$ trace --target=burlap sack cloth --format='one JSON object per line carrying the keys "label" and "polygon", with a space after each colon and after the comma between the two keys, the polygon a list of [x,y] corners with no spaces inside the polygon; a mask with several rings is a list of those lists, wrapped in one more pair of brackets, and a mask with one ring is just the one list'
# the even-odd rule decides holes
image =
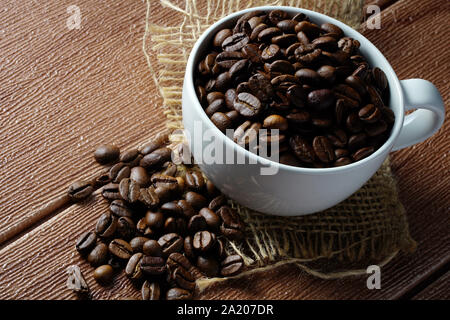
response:
{"label": "burlap sack cloth", "polygon": [[[372,264],[383,265],[390,261],[400,250],[411,251],[415,249],[415,243],[410,236],[403,206],[399,203],[395,182],[387,160],[374,176],[359,190],[349,198],[336,206],[323,212],[301,217],[282,217],[270,216],[254,212],[235,203],[231,204],[237,209],[248,226],[247,237],[244,243],[228,243],[227,251],[238,253],[243,257],[247,271],[237,277],[242,277],[254,272],[270,269],[282,264],[294,263],[310,274],[326,279],[342,277],[349,275],[365,274],[367,266]],[[363,0],[289,1],[231,1],[227,0],[203,1],[147,0],[147,11],[146,30],[143,42],[143,48],[150,70],[163,101],[169,129],[182,128],[181,100],[184,71],[190,50],[195,42],[207,27],[222,17],[241,9],[263,5],[284,5],[305,8],[324,13],[357,28],[361,20]],[[224,280],[219,278],[197,280],[198,286],[201,290],[212,283]]]}

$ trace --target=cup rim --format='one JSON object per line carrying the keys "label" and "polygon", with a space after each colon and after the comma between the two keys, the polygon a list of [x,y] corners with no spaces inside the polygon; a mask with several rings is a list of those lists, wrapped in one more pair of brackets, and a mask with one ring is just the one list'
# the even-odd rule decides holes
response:
{"label": "cup rim", "polygon": [[[184,90],[188,90],[189,96],[195,96],[195,101],[191,104],[191,108],[196,108],[200,113],[200,117],[203,123],[207,124],[208,128],[214,130],[216,137],[219,137],[225,141],[225,145],[232,148],[238,152],[244,152],[245,157],[252,160],[261,165],[277,166],[279,170],[281,169],[299,173],[322,174],[334,173],[358,168],[364,166],[369,162],[391,149],[400,132],[404,119],[404,98],[399,79],[389,62],[374,44],[359,32],[346,24],[324,14],[306,9],[287,6],[260,6],[245,9],[233,13],[219,20],[210,26],[199,38],[194,45],[190,53],[186,67],[186,72],[184,82]],[[302,12],[311,17],[313,21],[318,17],[343,29],[344,34],[360,41],[362,47],[367,47],[370,56],[377,56],[386,66],[384,70],[389,82],[394,87],[399,99],[398,104],[399,112],[395,116],[395,121],[388,140],[379,148],[369,156],[363,159],[344,166],[325,168],[311,168],[291,166],[273,161],[262,157],[247,150],[230,139],[221,131],[217,128],[206,114],[199,101],[194,86],[194,72],[195,68],[194,63],[199,53],[200,49],[204,47],[204,42],[210,35],[214,31],[223,24],[227,24],[231,20],[233,20],[248,12],[258,10],[266,11],[277,10],[283,10],[298,13]]]}

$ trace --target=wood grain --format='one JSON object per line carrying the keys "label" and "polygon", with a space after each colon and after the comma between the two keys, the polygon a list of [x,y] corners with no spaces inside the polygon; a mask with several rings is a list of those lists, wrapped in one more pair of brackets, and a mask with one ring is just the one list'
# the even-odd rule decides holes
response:
{"label": "wood grain", "polygon": [[[33,117],[33,110],[27,110],[27,100],[7,86],[8,94],[0,97],[9,101],[8,113],[21,119],[22,108],[29,113],[28,117],[36,121],[49,115],[55,123],[67,113],[74,116],[66,118],[56,131],[51,131],[48,122],[40,122],[35,132],[29,138],[22,127],[2,118],[2,150],[5,125],[9,126],[8,135],[14,135],[15,139],[9,138],[9,152],[0,151],[2,161],[7,164],[5,157],[22,154],[13,161],[22,161],[17,168],[10,163],[8,169],[0,168],[0,179],[7,176],[10,181],[26,168],[37,168],[49,176],[45,185],[52,196],[64,189],[61,182],[57,183],[52,175],[69,182],[86,170],[96,171],[89,153],[95,144],[113,139],[122,145],[142,142],[161,126],[157,124],[162,118],[157,110],[148,107],[151,102],[150,77],[146,71],[142,53],[138,51],[145,9],[143,4],[127,2],[110,7],[85,0],[88,17],[97,17],[91,28],[105,19],[116,19],[117,25],[101,28],[123,34],[136,22],[136,27],[130,36],[127,52],[119,53],[120,60],[107,60],[115,65],[93,67],[78,79],[87,81],[88,76],[97,80],[72,86],[70,92],[78,92],[76,103],[71,104],[68,96],[64,100],[71,108],[56,108],[47,99],[56,99],[65,87],[53,89],[44,77],[42,81],[50,96],[36,94],[31,101],[44,101],[43,106],[52,105]],[[208,289],[199,298],[240,299],[389,299],[400,298],[450,260],[449,235],[449,161],[448,111],[446,123],[440,133],[424,143],[395,153],[392,162],[398,181],[402,200],[407,210],[412,235],[418,242],[418,250],[412,255],[400,255],[382,269],[382,290],[367,290],[365,277],[351,278],[327,281],[311,277],[294,266],[284,266],[270,272],[258,273],[247,279],[227,282]],[[98,286],[91,276],[91,267],[80,259],[74,248],[74,240],[83,230],[92,228],[96,219],[106,208],[105,202],[97,195],[87,202],[71,206],[0,250],[0,299],[65,299],[76,298],[65,287],[65,269],[69,264],[79,263],[97,300],[130,296],[136,297],[140,294],[123,275],[118,276],[113,286],[105,289]],[[447,80],[449,57],[445,54],[449,36],[442,30],[449,18],[450,10],[442,10],[447,1],[398,1],[382,13],[382,30],[363,30],[364,34],[381,49],[401,78],[423,77],[434,82],[442,92],[447,108],[449,104],[449,85]],[[8,226],[21,224],[22,216],[32,213],[31,209],[47,199],[37,186],[25,179],[24,186],[13,183],[0,191],[9,197],[7,202],[2,197],[0,214],[6,217]],[[38,153],[29,145],[53,134],[53,147],[57,136],[68,136],[68,152],[61,143],[55,150],[63,153],[50,168],[42,163],[49,155],[47,148],[38,147]],[[122,108],[112,108],[112,112],[120,112],[121,122],[144,128],[145,136],[115,122],[120,129],[111,133],[111,116],[107,107],[110,100],[119,102]],[[99,59],[105,59],[104,54],[120,48],[120,40],[112,40],[107,46],[103,41],[95,48],[103,53]],[[111,78],[124,64],[134,70],[133,79],[121,72],[122,78]],[[45,7],[55,18],[64,15],[65,9],[48,3]],[[83,126],[80,133],[67,128],[75,120],[91,125]],[[82,74],[83,59],[90,59],[88,55],[79,55],[78,69]],[[126,103],[138,93],[142,93],[140,102]],[[65,172],[68,163],[76,163],[71,174]],[[8,75],[2,68],[0,74],[2,84]],[[99,132],[108,134],[103,141],[92,141],[100,139]],[[99,6],[107,13],[91,12]],[[91,35],[83,41],[95,41],[96,35]],[[89,142],[81,142],[78,136],[88,137]],[[34,203],[28,199],[32,194],[39,200]],[[11,50],[1,42],[0,50]],[[65,30],[66,40],[73,36]],[[13,106],[22,100],[19,110]],[[124,97],[117,88],[125,89]],[[21,212],[21,217],[15,216],[13,212]],[[101,86],[96,86],[96,81],[103,81]],[[91,116],[98,111],[104,115]],[[67,78],[66,86],[73,85]],[[80,104],[83,109],[75,112]],[[9,86],[20,86],[14,82]],[[22,200],[13,201],[14,196]],[[40,87],[34,82],[35,89]],[[104,79],[113,79],[110,83]],[[2,222],[0,228],[6,228]]]}
{"label": "wood grain", "polygon": [[74,2],[64,1],[30,2],[2,1],[0,8],[0,111],[0,244],[41,219],[52,211],[44,210],[48,202],[62,195],[71,181],[92,175],[100,167],[92,162],[92,153],[95,147],[102,143],[116,143],[119,147],[134,146],[155,132],[164,128],[162,112],[142,50],[142,40],[145,18],[145,4],[138,1],[122,1],[118,2],[86,0],[78,3],[82,17],[80,30],[69,30],[66,26],[66,20],[69,16],[65,9]]}
{"label": "wood grain", "polygon": [[412,298],[414,300],[450,300],[450,271],[445,273],[445,274],[435,281],[425,289]]}

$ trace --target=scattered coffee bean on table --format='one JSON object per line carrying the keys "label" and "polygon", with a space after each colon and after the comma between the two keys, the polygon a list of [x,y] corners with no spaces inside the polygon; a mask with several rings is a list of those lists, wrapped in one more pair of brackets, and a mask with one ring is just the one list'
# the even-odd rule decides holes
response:
{"label": "scattered coffee bean on table", "polygon": [[[132,150],[122,153],[116,148],[102,146],[96,150],[94,157],[97,161],[110,164],[109,173],[96,180],[103,181],[95,186],[102,186],[101,194],[109,203],[93,228],[79,236],[75,245],[77,251],[94,267],[93,277],[100,285],[109,285],[119,270],[124,270],[127,277],[141,288],[141,295],[143,300],[167,299],[172,300],[192,299],[195,288],[195,280],[201,272],[207,277],[237,275],[244,267],[244,262],[239,255],[226,256],[224,239],[237,240],[243,239],[245,227],[238,213],[227,205],[227,200],[199,170],[190,165],[176,165],[170,161],[171,149],[167,148],[168,142],[167,136],[159,136],[139,150]],[[73,184],[68,192],[73,199],[83,199],[93,192],[94,186],[87,182],[80,181]],[[74,270],[69,274],[70,288],[75,291],[86,291],[81,273]]]}
{"label": "scattered coffee bean on table", "polygon": [[279,129],[278,136],[260,136],[259,141],[266,141],[269,152],[272,141],[279,141],[279,162],[291,165],[316,168],[343,166],[367,157],[383,145],[388,138],[395,119],[393,112],[387,107],[389,100],[388,80],[384,72],[376,67],[372,68],[359,50],[360,43],[356,40],[346,36],[341,28],[330,23],[314,24],[304,13],[293,16],[282,10],[269,11],[252,11],[240,17],[232,28],[219,30],[211,42],[211,46],[199,62],[195,78],[195,85],[199,101],[214,124],[222,131],[235,129],[234,141],[247,147],[257,138],[259,129]]}

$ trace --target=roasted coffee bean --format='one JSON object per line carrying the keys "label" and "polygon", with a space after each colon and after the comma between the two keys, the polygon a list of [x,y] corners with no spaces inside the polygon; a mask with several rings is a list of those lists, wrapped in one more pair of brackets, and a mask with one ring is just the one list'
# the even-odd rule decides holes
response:
{"label": "roasted coffee bean", "polygon": [[133,220],[128,217],[119,217],[117,221],[117,227],[116,232],[119,237],[126,240],[130,239],[134,236],[136,231],[136,227],[133,221]]}
{"label": "roasted coffee bean", "polygon": [[188,203],[190,205],[195,209],[199,210],[207,205],[207,200],[205,197],[198,193],[190,191],[185,194],[185,199]]}
{"label": "roasted coffee bean", "polygon": [[149,226],[148,225],[146,221],[146,217],[144,217],[139,220],[136,225],[137,232],[141,235],[145,237],[151,237],[155,235],[154,227],[153,229]]}
{"label": "roasted coffee bean", "polygon": [[196,214],[196,213],[193,207],[185,200],[178,200],[177,204],[182,210],[182,215],[187,219],[189,219]]}
{"label": "roasted coffee bean", "polygon": [[281,50],[279,46],[275,44],[271,44],[262,50],[261,55],[262,60],[266,62],[270,62],[275,60],[280,57],[281,53]]}
{"label": "roasted coffee bean", "polygon": [[162,256],[162,249],[159,243],[155,240],[147,240],[143,245],[142,250],[145,255],[157,257]]}
{"label": "roasted coffee bean", "polygon": [[130,279],[134,280],[138,280],[142,278],[143,274],[141,268],[141,262],[143,257],[143,253],[134,253],[130,258],[125,268],[125,273]]}
{"label": "roasted coffee bean", "polygon": [[357,133],[359,134],[355,134],[349,137],[348,144],[349,149],[354,150],[355,150],[361,147],[366,144],[367,136],[365,133]]}
{"label": "roasted coffee bean", "polygon": [[253,123],[250,121],[246,121],[240,125],[235,131],[233,137],[234,141],[238,143],[239,145],[246,146],[250,144],[257,139],[259,130],[261,129],[262,125],[259,123]]}
{"label": "roasted coffee bean", "polygon": [[239,255],[230,255],[223,260],[221,264],[221,272],[222,276],[228,277],[229,276],[233,276],[237,274],[243,269],[244,265],[243,258]]}
{"label": "roasted coffee bean", "polygon": [[131,203],[135,202],[139,199],[140,195],[140,185],[133,180],[132,180],[128,178],[125,178],[120,181],[119,188],[119,192],[123,200],[124,200],[129,203]]}
{"label": "roasted coffee bean", "polygon": [[320,84],[321,79],[318,73],[315,71],[311,69],[305,68],[303,68],[296,71],[295,76],[304,84],[308,84],[314,86],[316,86]]}
{"label": "roasted coffee bean", "polygon": [[167,257],[168,256],[172,253],[174,252],[178,252],[183,248],[184,242],[182,237],[175,233],[169,233],[159,238],[158,242],[162,248],[163,256]]}
{"label": "roasted coffee bean", "polygon": [[326,33],[332,33],[336,34],[338,38],[341,38],[343,36],[343,32],[342,29],[335,25],[330,23],[324,23],[319,27]]}
{"label": "roasted coffee bean", "polygon": [[87,260],[92,266],[96,267],[106,263],[106,262],[108,255],[108,246],[105,244],[100,242],[95,246],[89,254],[87,258]]}
{"label": "roasted coffee bean", "polygon": [[121,200],[115,200],[110,203],[110,204],[109,208],[111,212],[112,213],[117,217],[131,217],[133,216],[133,212],[132,210],[125,201]]}
{"label": "roasted coffee bean", "polygon": [[346,146],[348,140],[347,135],[344,130],[340,129],[336,129],[331,133],[327,134],[326,136],[331,144],[335,147],[340,148],[342,148]]}
{"label": "roasted coffee bean", "polygon": [[350,164],[353,161],[350,158],[346,157],[342,157],[336,160],[334,165],[337,167],[340,166],[342,166]]}
{"label": "roasted coffee bean", "polygon": [[350,86],[345,84],[340,84],[336,86],[333,89],[334,92],[339,93],[355,101],[357,101],[358,104],[358,106],[361,101],[361,97],[359,93],[354,89]]}
{"label": "roasted coffee bean", "polygon": [[384,120],[390,125],[394,124],[395,120],[395,115],[393,111],[390,108],[386,107],[382,107],[381,110],[383,117]]}
{"label": "roasted coffee bean", "polygon": [[253,117],[257,115],[258,115],[261,110],[261,102],[256,97],[249,93],[243,92],[245,93],[239,93],[234,103],[234,107],[242,116],[247,117]]}
{"label": "roasted coffee bean", "polygon": [[114,272],[113,268],[109,265],[104,265],[97,267],[94,272],[93,276],[96,281],[102,285],[105,285],[111,282],[114,274]]}
{"label": "roasted coffee bean", "polygon": [[210,117],[217,112],[222,111],[224,111],[225,107],[225,103],[224,99],[217,99],[210,103],[208,107],[205,110],[206,114]]}
{"label": "roasted coffee bean", "polygon": [[238,51],[242,49],[249,41],[250,40],[248,36],[244,33],[237,33],[232,35],[225,39],[222,43],[222,47],[224,51]]}
{"label": "roasted coffee bean", "polygon": [[306,94],[306,93],[302,87],[298,85],[293,85],[289,87],[288,88],[286,92],[287,96],[287,97],[292,105],[298,108],[302,108],[305,106]]}
{"label": "roasted coffee bean", "polygon": [[88,231],[79,236],[79,237],[76,242],[76,250],[80,252],[82,254],[86,254],[90,252],[95,245],[96,243],[97,238],[95,233],[91,231]]}
{"label": "roasted coffee bean", "polygon": [[216,59],[215,60],[217,65],[224,69],[229,69],[237,62],[244,58],[244,55],[240,52],[230,51],[232,52],[226,51],[217,55]]}
{"label": "roasted coffee bean", "polygon": [[189,271],[184,268],[176,268],[173,273],[172,277],[175,282],[180,288],[192,291],[195,289],[195,279],[193,275]]}
{"label": "roasted coffee bean", "polygon": [[112,182],[115,183],[119,183],[122,179],[127,178],[130,176],[131,168],[124,163],[120,162],[111,167],[111,168],[109,172],[109,176]]}
{"label": "roasted coffee bean", "polygon": [[172,288],[168,290],[166,294],[166,299],[169,300],[188,300],[192,299],[192,293],[189,291],[184,289],[178,288]]}
{"label": "roasted coffee bean", "polygon": [[305,111],[299,111],[297,112],[288,114],[286,117],[288,121],[289,121],[296,124],[304,124],[308,123],[311,119],[311,116],[309,112]]}
{"label": "roasted coffee bean", "polygon": [[360,119],[364,122],[369,123],[373,123],[378,121],[381,117],[381,111],[376,107],[372,104],[369,104],[359,110],[358,115]]}
{"label": "roasted coffee bean", "polygon": [[203,208],[199,211],[199,215],[200,215],[204,218],[206,223],[209,228],[213,230],[217,230],[219,227],[221,222],[220,217],[212,210],[215,210],[222,206],[226,203],[224,196],[220,196],[215,198],[211,201],[209,206],[214,209],[207,208]]}
{"label": "roasted coffee bean", "polygon": [[208,231],[200,231],[196,232],[193,238],[193,248],[198,251],[204,253],[210,250],[214,245],[216,241],[216,237],[215,234]]}
{"label": "roasted coffee bean", "polygon": [[360,45],[359,41],[348,37],[342,37],[338,42],[338,47],[344,52],[350,54],[354,53],[359,47]]}
{"label": "roasted coffee bean", "polygon": [[330,127],[332,123],[332,119],[327,117],[325,117],[313,116],[311,120],[312,125],[318,128],[326,128]]}
{"label": "roasted coffee bean", "polygon": [[367,91],[369,95],[370,99],[370,102],[380,109],[384,107],[384,105],[381,97],[377,90],[372,86],[368,85],[370,86],[367,86]]}
{"label": "roasted coffee bean", "polygon": [[345,83],[350,86],[354,89],[362,96],[363,96],[367,93],[366,86],[363,80],[359,77],[355,75],[350,75],[345,79]]}
{"label": "roasted coffee bean", "polygon": [[97,162],[101,164],[106,164],[114,162],[118,160],[120,152],[119,148],[113,145],[106,144],[100,146],[96,149],[94,153],[94,157]]}
{"label": "roasted coffee bean", "polygon": [[264,127],[268,129],[278,129],[283,131],[288,129],[288,123],[287,119],[279,115],[271,115],[264,119],[263,126]]}
{"label": "roasted coffee bean", "polygon": [[111,182],[111,180],[108,172],[104,172],[106,173],[103,173],[94,179],[93,186],[93,188],[98,188],[103,186]]}
{"label": "roasted coffee bean", "polygon": [[[145,155],[149,154],[158,149],[162,147],[169,142],[167,134],[159,134],[154,140],[142,146],[139,150],[140,153],[145,156]],[[206,97],[206,92],[205,95]]]}
{"label": "roasted coffee bean", "polygon": [[68,190],[68,194],[71,199],[75,201],[79,201],[84,199],[90,196],[94,190],[93,187],[91,183],[86,181],[77,181],[73,183],[72,183],[69,188]]}
{"label": "roasted coffee bean", "polygon": [[351,113],[347,118],[346,122],[346,126],[349,131],[353,133],[357,133],[363,130],[363,125],[360,119],[359,118],[357,113]]}
{"label": "roasted coffee bean", "polygon": [[120,239],[113,239],[109,244],[109,252],[116,257],[120,259],[129,259],[133,253],[133,250],[129,243],[124,240]]}
{"label": "roasted coffee bean", "polygon": [[360,149],[351,155],[354,161],[358,161],[362,159],[367,157],[373,153],[374,151],[373,147],[365,147]]}
{"label": "roasted coffee bean", "polygon": [[190,218],[187,227],[189,232],[192,234],[196,233],[198,231],[202,230],[206,230],[207,226],[207,225],[206,221],[204,217],[198,214],[199,215],[195,215]]}
{"label": "roasted coffee bean", "polygon": [[156,282],[150,282],[149,280],[145,280],[143,284],[141,290],[141,294],[142,300],[159,300],[161,291],[160,290],[160,285]]}
{"label": "roasted coffee bean", "polygon": [[347,157],[349,155],[349,151],[346,149],[335,149],[334,151],[336,159],[342,158],[343,157]]}
{"label": "roasted coffee bean", "polygon": [[279,21],[277,24],[277,26],[282,32],[287,33],[295,33],[295,27],[298,23],[298,21],[287,19],[285,20]]}
{"label": "roasted coffee bean", "polygon": [[324,81],[329,84],[333,84],[335,82],[336,78],[336,68],[332,66],[328,65],[323,65],[325,66],[321,66],[317,71],[317,73],[320,77]]}
{"label": "roasted coffee bean", "polygon": [[298,23],[295,28],[295,32],[303,32],[309,37],[314,38],[318,36],[316,35],[319,35],[321,31],[320,27],[308,21],[302,21]]}
{"label": "roasted coffee bean", "polygon": [[183,234],[186,232],[187,226],[185,219],[178,217],[169,217],[165,220],[164,227],[164,231],[167,233],[178,233]]}
{"label": "roasted coffee bean", "polygon": [[205,181],[201,172],[197,171],[186,172],[185,179],[186,185],[189,189],[197,191],[199,191],[203,189],[205,185]]}
{"label": "roasted coffee bean", "polygon": [[320,90],[315,90],[309,93],[308,96],[308,105],[312,108],[316,109],[317,110],[324,110],[330,107],[335,103],[335,99],[332,91],[328,89],[318,89]]}
{"label": "roasted coffee bean", "polygon": [[157,206],[159,204],[160,200],[155,188],[154,187],[151,187],[147,188],[140,188],[140,190],[139,201],[144,204],[147,208],[153,208]]}
{"label": "roasted coffee bean", "polygon": [[175,177],[167,175],[157,173],[152,175],[151,180],[152,184],[157,188],[159,187],[166,188],[172,191],[177,190],[178,188],[178,181]]}
{"label": "roasted coffee bean", "polygon": [[232,122],[230,118],[225,114],[221,112],[216,112],[211,116],[211,120],[218,129],[224,132],[226,129],[230,127]]}
{"label": "roasted coffee bean", "polygon": [[158,229],[162,227],[164,222],[164,217],[163,213],[159,212],[153,212],[149,210],[146,214],[145,217],[145,219],[146,225],[150,227],[151,228]]}
{"label": "roasted coffee bean", "polygon": [[133,150],[129,150],[121,154],[119,160],[121,161],[119,162],[125,163],[131,167],[132,167],[138,164],[140,160],[140,157],[142,157],[137,149],[131,149]]}
{"label": "roasted coffee bean", "polygon": [[[225,196],[221,194],[221,195],[218,196],[212,199],[209,204],[208,207],[210,210],[214,211],[221,207],[223,205],[225,205],[227,200]],[[201,214],[201,210],[199,213]]]}
{"label": "roasted coffee bean", "polygon": [[382,93],[386,90],[388,86],[388,82],[387,78],[385,74],[380,68],[376,67],[372,69],[372,79],[373,79],[376,86]]}
{"label": "roasted coffee bean", "polygon": [[146,168],[151,168],[162,165],[162,164],[171,159],[171,149],[164,147],[157,149],[146,155],[144,157],[140,162],[140,166]]}
{"label": "roasted coffee bean", "polygon": [[109,265],[114,269],[112,270],[120,270],[124,268],[126,264],[125,265],[125,260],[115,257],[117,256],[110,255],[110,256],[107,263]]}
{"label": "roasted coffee bean", "polygon": [[109,238],[113,236],[117,228],[117,218],[110,213],[109,212],[101,215],[97,222],[96,227],[96,234],[100,237],[105,238]]}
{"label": "roasted coffee bean", "polygon": [[321,162],[328,163],[334,161],[334,152],[331,144],[329,140],[324,136],[318,136],[313,139],[313,148],[315,153]]}
{"label": "roasted coffee bean", "polygon": [[217,260],[215,258],[207,256],[198,256],[197,259],[196,264],[197,268],[207,276],[212,277],[216,276],[219,272],[219,264]]}
{"label": "roasted coffee bean", "polygon": [[220,227],[222,234],[231,240],[241,240],[244,234],[243,233],[244,225],[241,220],[239,214],[233,209],[227,206],[222,206],[216,213],[221,217],[222,223]]}
{"label": "roasted coffee bean", "polygon": [[[274,75],[275,74],[294,74],[295,70],[292,64],[289,62],[285,60],[276,60],[270,64],[269,69],[270,73]],[[268,83],[270,83],[269,80]]]}
{"label": "roasted coffee bean", "polygon": [[186,236],[184,240],[183,247],[185,255],[192,260],[193,259],[195,258],[195,254],[192,242],[192,240],[191,236]]}
{"label": "roasted coffee bean", "polygon": [[303,138],[298,135],[296,135],[290,138],[290,146],[295,155],[303,162],[308,163],[312,163],[314,162],[316,158],[315,153],[313,148],[306,139]]}
{"label": "roasted coffee bean", "polygon": [[213,41],[213,45],[216,47],[222,47],[222,44],[226,38],[230,37],[232,34],[232,30],[230,29],[223,29],[216,33],[216,34]]}
{"label": "roasted coffee bean", "polygon": [[133,167],[130,172],[130,179],[134,181],[140,185],[142,187],[146,187],[149,185],[150,179],[150,178],[147,172],[143,167],[137,166],[138,167]]}
{"label": "roasted coffee bean", "polygon": [[173,201],[163,204],[160,209],[163,213],[167,215],[171,215],[174,216],[183,214],[183,209],[178,205],[177,201]]}
{"label": "roasted coffee bean", "polygon": [[317,49],[311,44],[301,44],[295,51],[294,56],[295,54],[295,59],[299,62],[310,65],[314,63],[321,57],[322,51],[321,49]]}
{"label": "roasted coffee bean", "polygon": [[141,260],[140,263],[140,267],[143,273],[154,276],[160,275],[165,273],[166,269],[166,265],[165,260],[161,257],[156,257],[144,255]]}
{"label": "roasted coffee bean", "polygon": [[386,131],[388,127],[385,121],[381,120],[379,121],[374,123],[370,123],[365,125],[364,130],[366,132],[369,137],[374,137],[380,135]]}
{"label": "roasted coffee bean", "polygon": [[142,252],[143,252],[143,247],[145,243],[149,240],[151,240],[148,238],[139,236],[130,240],[130,246],[132,247],[133,251],[133,253]]}

